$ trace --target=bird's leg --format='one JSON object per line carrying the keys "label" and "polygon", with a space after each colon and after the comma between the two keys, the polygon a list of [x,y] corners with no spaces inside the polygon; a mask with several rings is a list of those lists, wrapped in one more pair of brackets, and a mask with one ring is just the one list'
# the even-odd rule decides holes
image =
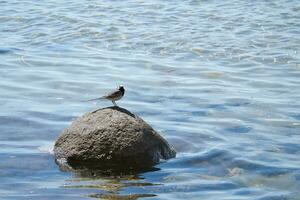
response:
{"label": "bird's leg", "polygon": [[113,105],[118,107],[116,103],[114,102],[116,101],[112,101],[112,103],[115,104]]}

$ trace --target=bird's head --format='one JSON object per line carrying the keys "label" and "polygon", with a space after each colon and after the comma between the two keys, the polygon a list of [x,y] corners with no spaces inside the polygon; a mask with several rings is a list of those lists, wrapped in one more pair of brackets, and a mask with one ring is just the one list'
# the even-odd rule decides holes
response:
{"label": "bird's head", "polygon": [[119,90],[124,91],[125,90],[123,85],[119,85]]}

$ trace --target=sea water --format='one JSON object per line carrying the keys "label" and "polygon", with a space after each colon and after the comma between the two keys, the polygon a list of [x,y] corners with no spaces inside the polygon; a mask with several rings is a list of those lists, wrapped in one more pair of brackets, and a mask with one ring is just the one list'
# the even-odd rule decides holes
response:
{"label": "sea water", "polygon": [[[0,199],[103,199],[204,199],[208,200],[223,199],[263,200],[300,199],[300,19],[300,3],[295,0],[230,1],[200,0],[149,1],[135,0],[96,1],[92,0],[67,1],[1,0],[0,8]],[[90,102],[81,101],[98,97],[115,88],[120,84],[125,85],[126,93],[119,105],[139,115],[159,132],[176,148],[177,157],[155,166],[158,170],[127,176],[111,177],[93,176],[62,171],[55,163],[51,149],[57,137],[75,118],[95,109],[112,105],[110,101]]]}

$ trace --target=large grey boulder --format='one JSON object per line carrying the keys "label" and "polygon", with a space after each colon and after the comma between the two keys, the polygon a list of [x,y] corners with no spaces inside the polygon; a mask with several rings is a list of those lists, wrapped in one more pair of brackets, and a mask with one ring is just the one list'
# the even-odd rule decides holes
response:
{"label": "large grey boulder", "polygon": [[94,169],[115,170],[138,170],[150,168],[161,159],[168,159],[176,156],[176,152],[155,130],[139,117],[133,114],[124,108],[116,107],[108,107],[91,112],[86,114],[72,123],[70,127],[66,128],[57,140],[54,147],[55,158],[58,164],[64,163],[70,166],[74,169],[79,168],[89,168]]}

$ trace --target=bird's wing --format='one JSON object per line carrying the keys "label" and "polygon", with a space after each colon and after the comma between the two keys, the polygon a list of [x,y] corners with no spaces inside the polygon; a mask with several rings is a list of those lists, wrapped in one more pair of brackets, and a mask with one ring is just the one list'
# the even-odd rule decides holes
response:
{"label": "bird's wing", "polygon": [[121,95],[121,91],[117,90],[118,91],[114,91],[102,97],[103,98],[109,99],[116,98]]}
{"label": "bird's wing", "polygon": [[115,90],[117,91],[114,91],[104,96],[98,98],[87,100],[85,102],[97,100],[106,99],[110,100],[118,97],[123,94],[121,92],[120,90]]}

